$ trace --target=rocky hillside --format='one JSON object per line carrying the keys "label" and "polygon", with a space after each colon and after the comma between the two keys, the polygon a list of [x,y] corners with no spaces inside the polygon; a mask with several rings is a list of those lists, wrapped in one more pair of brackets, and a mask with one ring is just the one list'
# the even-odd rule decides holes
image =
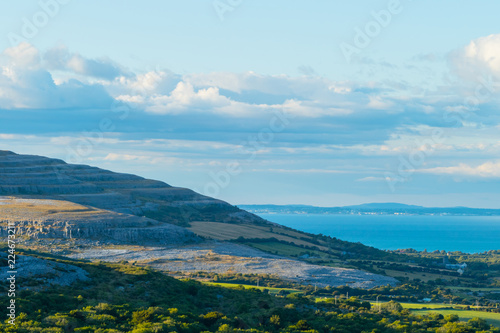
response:
{"label": "rocky hillside", "polygon": [[[43,221],[44,226],[51,225],[53,229],[41,228],[37,229],[38,238],[61,234],[65,237],[95,237],[117,238],[127,242],[150,244],[151,239],[162,239],[154,233],[178,235],[164,239],[164,244],[197,241],[193,234],[207,238],[243,243],[275,254],[298,257],[308,252],[311,257],[320,257],[317,262],[343,262],[347,257],[385,259],[390,254],[373,248],[332,238],[308,234],[274,224],[220,200],[201,195],[189,189],[174,187],[160,181],[150,180],[134,175],[113,172],[90,166],[68,164],[61,160],[31,155],[22,155],[7,151],[0,151],[0,197],[18,200],[16,204],[11,201],[8,207],[0,205],[0,217],[18,215],[15,219],[21,222],[27,218]],[[31,200],[52,200],[51,204],[47,201],[42,204],[21,204],[20,199]],[[183,227],[181,233],[178,228],[173,233],[172,224]]]}
{"label": "rocky hillside", "polygon": [[0,201],[0,237],[6,237],[8,233],[6,225],[8,221],[12,221],[15,226],[18,237],[35,240],[50,239],[83,240],[103,241],[112,244],[131,244],[168,246],[199,242],[201,239],[187,229],[167,223],[157,221],[149,218],[104,210],[88,206],[84,206],[70,202],[59,200],[33,199],[23,199],[12,197],[2,197]]}
{"label": "rocky hillside", "polygon": [[191,221],[204,221],[265,223],[265,221],[254,215],[241,210],[225,202],[201,195],[189,189],[174,187],[159,181],[145,179],[135,175],[116,173],[98,168],[85,165],[74,165],[68,164],[61,160],[39,156],[27,155],[20,155],[7,151],[0,151],[0,196],[20,196],[39,197],[63,200],[108,210],[115,212],[149,217],[159,221],[185,226]]}
{"label": "rocky hillside", "polygon": [[[48,286],[55,285],[69,286],[77,281],[85,281],[89,280],[88,273],[80,267],[29,256],[21,255],[16,256],[16,272],[23,279],[23,283],[18,286],[18,290],[41,290]],[[7,264],[7,254],[0,252],[0,262],[2,262],[2,266],[0,269],[0,277],[4,282],[11,276]]]}
{"label": "rocky hillside", "polygon": [[[351,259],[384,259],[393,255],[376,249],[323,236],[308,234],[277,225],[222,201],[201,195],[188,189],[173,187],[163,182],[145,179],[135,175],[116,173],[90,166],[68,164],[60,160],[30,155],[21,155],[6,151],[0,151],[0,235],[5,239],[8,221],[14,222],[19,236],[27,248],[93,260],[113,261],[117,259],[131,261],[169,271],[180,271],[186,273],[201,271],[217,272],[230,271],[237,273],[274,273],[283,278],[321,285],[341,285],[348,284],[367,288],[379,285],[396,284],[396,279],[346,268],[354,268],[347,261]],[[178,262],[170,253],[171,248],[183,255],[189,253],[195,254]],[[253,255],[246,253],[252,247]],[[126,250],[127,256],[118,255]],[[275,254],[272,258],[267,258],[269,253]]]}

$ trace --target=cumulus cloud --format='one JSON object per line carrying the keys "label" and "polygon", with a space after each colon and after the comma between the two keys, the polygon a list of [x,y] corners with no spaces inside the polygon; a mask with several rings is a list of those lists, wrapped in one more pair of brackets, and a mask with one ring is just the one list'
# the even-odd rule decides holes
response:
{"label": "cumulus cloud", "polygon": [[196,91],[192,85],[181,81],[176,86],[168,95],[159,94],[137,95],[120,95],[116,99],[128,102],[143,104],[144,110],[158,114],[175,114],[189,109],[193,111],[208,109],[214,109],[229,105],[232,102],[227,98],[219,94],[219,89],[214,87],[204,89],[200,89]]}
{"label": "cumulus cloud", "polygon": [[[132,73],[109,59],[89,59],[77,53],[70,52],[65,46],[57,46],[42,54],[31,45],[24,43],[4,51],[3,56],[7,65],[3,67],[0,83],[4,88],[0,93],[0,99],[7,108],[37,108],[88,107],[109,103],[111,97],[134,106],[137,111],[158,115],[200,114],[230,117],[262,118],[276,111],[303,118],[312,118],[328,117],[343,118],[337,126],[352,126],[345,123],[373,122],[370,118],[379,117],[380,123],[384,122],[384,113],[388,114],[395,110],[401,110],[401,102],[387,97],[380,96],[380,90],[361,86],[348,82],[338,82],[317,76],[308,76],[292,77],[285,75],[263,75],[252,72],[238,73],[199,73],[184,75],[179,75],[166,70],[157,70],[144,73]],[[392,127],[396,120],[392,120],[383,126]],[[378,110],[378,114],[367,114],[367,110]],[[351,120],[346,118],[355,115]]]}
{"label": "cumulus cloud", "polygon": [[472,40],[469,44],[462,48],[450,53],[450,58],[455,71],[462,77],[476,81],[479,81],[481,76],[492,75],[500,78],[500,34],[493,34],[488,36],[482,37]]}
{"label": "cumulus cloud", "polygon": [[164,93],[164,78],[168,78],[171,84],[175,79],[161,72],[156,73],[148,73],[146,78],[139,78],[134,81],[129,80],[128,84],[131,88],[131,94],[125,94],[117,96],[117,100],[138,104],[146,111],[157,114],[178,114],[184,112],[200,112],[220,114],[239,117],[257,116],[279,110],[294,116],[305,117],[315,117],[347,115],[353,111],[341,105],[337,107],[317,101],[311,101],[296,99],[286,99],[280,103],[255,103],[237,100],[238,96],[228,97],[220,91],[226,86],[221,83],[221,87],[214,85],[208,86],[193,83],[192,77],[178,82],[173,90],[166,94]]}
{"label": "cumulus cloud", "polygon": [[40,64],[40,56],[39,52],[36,48],[31,45],[27,43],[21,43],[16,47],[7,48],[2,54],[2,58],[11,65],[21,68],[27,69],[34,68],[38,68]]}
{"label": "cumulus cloud", "polygon": [[172,72],[165,70],[155,70],[129,77],[120,76],[113,84],[117,89],[123,90],[123,89],[127,90],[131,93],[154,94],[168,94],[176,87],[178,83],[182,81],[182,77]]}
{"label": "cumulus cloud", "polygon": [[[348,143],[365,143],[369,139],[372,144],[381,143],[396,132],[405,130],[407,124],[417,125],[421,124],[438,127],[449,127],[453,125],[442,116],[443,109],[452,115],[462,111],[452,103],[463,100],[461,96],[450,97],[450,93],[436,94],[427,98],[411,95],[413,87],[406,85],[389,89],[381,83],[371,82],[363,84],[346,81],[336,81],[313,75],[292,77],[287,75],[264,75],[252,72],[236,73],[196,73],[181,75],[162,69],[141,73],[133,73],[109,59],[90,59],[77,53],[71,52],[64,46],[54,47],[44,54],[29,44],[21,44],[16,47],[5,50],[2,55],[3,65],[0,77],[0,101],[5,108],[102,108],[112,106],[113,99],[124,102],[134,107],[135,113],[142,119],[176,116],[176,127],[189,117],[196,115],[199,122],[210,120],[211,124],[223,128],[225,123],[235,127],[234,119],[243,118],[248,120],[242,127],[258,124],[262,127],[276,111],[301,119],[290,125],[290,129],[306,128],[320,138],[334,138],[338,144]],[[483,120],[479,112],[470,111],[466,121],[480,124]],[[487,121],[491,124],[497,121],[489,115]],[[317,118],[325,118],[324,122],[318,122]]]}
{"label": "cumulus cloud", "polygon": [[346,82],[333,82],[325,78],[317,76],[309,76],[291,77],[287,75],[263,75],[250,71],[243,73],[229,73],[225,72],[207,73],[198,73],[186,75],[184,79],[196,87],[200,87],[215,86],[221,89],[239,93],[246,91],[257,91],[264,92],[268,94],[284,96],[285,99],[293,97],[302,98],[311,98],[314,96],[321,96],[328,95],[333,96],[336,94],[335,87],[341,86],[345,89],[352,90],[353,84]]}
{"label": "cumulus cloud", "polygon": [[22,43],[17,46],[6,49],[2,54],[2,70],[0,74],[0,105],[5,109],[29,109],[88,108],[103,107],[111,105],[112,99],[102,86],[84,84],[76,80],[71,80],[57,85],[50,72],[42,68],[39,53],[34,47],[26,43]]}

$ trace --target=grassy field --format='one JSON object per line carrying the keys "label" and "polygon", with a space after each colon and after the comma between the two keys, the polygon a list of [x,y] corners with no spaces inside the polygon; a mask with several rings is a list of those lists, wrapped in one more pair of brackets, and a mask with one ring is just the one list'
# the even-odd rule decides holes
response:
{"label": "grassy field", "polygon": [[455,309],[451,310],[417,310],[419,309],[411,311],[415,314],[425,315],[433,312],[442,314],[443,316],[451,314],[457,314],[463,322],[476,317],[484,319],[490,324],[500,328],[500,313],[494,313],[477,311],[459,310]]}
{"label": "grassy field", "polygon": [[272,227],[239,224],[232,224],[216,222],[190,222],[191,227],[187,228],[200,236],[222,240],[237,240],[240,236],[248,239],[255,238],[268,239],[273,237],[279,240],[290,242],[298,245],[311,246],[311,247],[315,246],[323,250],[329,250],[325,247],[316,245],[307,241],[311,237],[276,226]]}
{"label": "grassy field", "polygon": [[311,254],[316,257],[334,259],[339,262],[339,260],[332,256],[320,251],[310,250],[304,249],[296,246],[275,242],[269,241],[271,242],[259,243],[255,242],[251,242],[245,243],[251,246],[267,252],[274,253],[278,255],[287,256],[299,256],[304,253],[307,252]]}
{"label": "grassy field", "polygon": [[438,309],[454,307],[465,307],[461,305],[456,305],[444,303],[400,303],[404,308],[411,309],[425,309],[423,308],[430,309]]}
{"label": "grassy field", "polygon": [[103,214],[109,214],[109,212],[97,208],[89,207],[63,200],[52,200],[24,199],[7,197],[3,197],[0,201],[0,216],[3,221],[11,220],[14,221],[18,220],[23,221],[42,221],[48,218],[51,218],[63,220],[79,220],[83,221],[90,217],[97,217]]}
{"label": "grassy field", "polygon": [[[500,327],[500,313],[494,313],[478,311],[474,311],[457,309],[448,309],[451,307],[461,307],[466,308],[462,305],[452,305],[445,303],[399,303],[406,309],[410,309],[415,314],[425,315],[433,312],[442,314],[444,316],[450,314],[455,314],[459,316],[461,321],[467,321],[472,318],[478,317],[487,320],[488,323],[495,326]],[[372,302],[372,306],[376,306],[376,303]]]}
{"label": "grassy field", "polygon": [[284,290],[289,292],[290,293],[301,293],[302,291],[296,289],[286,288],[280,288],[262,287],[260,286],[258,287],[254,285],[242,284],[225,283],[207,282],[201,282],[207,285],[224,287],[227,288],[239,288],[237,287],[242,286],[246,289],[250,289],[255,288],[261,290],[261,291],[265,289],[269,290],[269,293],[274,295],[278,293],[279,291]]}
{"label": "grassy field", "polygon": [[[411,309],[424,309],[422,308],[431,309],[438,309],[454,307],[464,307],[461,305],[452,305],[445,303],[399,303],[404,307],[402,308]],[[376,304],[375,302],[371,302],[372,306],[375,306]]]}
{"label": "grassy field", "polygon": [[462,287],[450,286],[446,288],[448,288],[452,290],[461,291],[468,291],[475,292],[473,291],[480,292],[500,292],[500,288],[474,288]]}
{"label": "grassy field", "polygon": [[36,215],[44,216],[59,213],[76,213],[95,212],[100,210],[98,209],[91,208],[67,201],[57,200],[44,200],[24,199],[5,197],[1,199],[0,210],[2,217],[7,217],[11,214],[18,215],[29,213]]}

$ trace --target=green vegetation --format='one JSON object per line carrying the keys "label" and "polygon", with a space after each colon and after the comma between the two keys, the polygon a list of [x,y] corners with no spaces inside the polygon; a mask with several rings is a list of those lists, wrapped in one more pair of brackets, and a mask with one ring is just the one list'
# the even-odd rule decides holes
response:
{"label": "green vegetation", "polygon": [[334,255],[317,250],[310,249],[293,244],[289,244],[282,242],[270,240],[265,242],[260,241],[258,242],[256,241],[252,242],[244,241],[245,244],[256,248],[266,252],[272,253],[277,255],[289,257],[294,258],[299,258],[311,263],[329,265],[340,264],[341,262],[339,254]]}
{"label": "green vegetation", "polygon": [[443,303],[439,304],[429,303],[402,303],[400,304],[404,307],[402,308],[413,309],[440,309],[454,307],[458,307],[462,308],[465,306],[457,305],[452,305]]}
{"label": "green vegetation", "polygon": [[486,288],[488,287],[482,288],[472,288],[464,287],[450,286],[449,289],[456,290],[456,291],[473,292],[500,292],[500,288]]}
{"label": "green vegetation", "polygon": [[[254,286],[230,288],[206,285],[192,280],[178,280],[152,270],[127,264],[92,263],[55,259],[50,256],[38,254],[38,257],[76,265],[88,271],[91,281],[79,282],[69,287],[61,286],[51,286],[38,291],[20,291],[16,296],[17,326],[13,327],[6,322],[0,323],[0,332],[92,332],[107,333],[130,332],[138,333],[161,332],[195,333],[206,332],[306,332],[314,333],[327,332],[358,333],[371,332],[500,332],[487,322],[478,318],[461,323],[456,316],[435,314],[421,315],[425,312],[414,314],[395,301],[384,303],[380,309],[356,297],[336,301],[332,298],[316,304],[314,293],[321,292],[308,287],[303,294],[296,293],[285,296],[273,296]],[[8,298],[4,294],[1,298],[1,304],[7,304]],[[329,288],[330,295],[340,291],[335,288]],[[19,287],[23,287],[23,281],[19,280]],[[470,315],[464,312],[464,318]]]}
{"label": "green vegetation", "polygon": [[284,280],[277,276],[269,274],[253,274],[229,273],[195,272],[197,273],[182,274],[181,272],[174,272],[173,276],[184,278],[188,277],[203,282],[209,281],[219,283],[225,283],[233,285],[246,285],[257,286],[257,284],[262,287],[278,289],[295,289],[308,290],[312,288],[293,282]]}
{"label": "green vegetation", "polygon": [[[438,304],[434,303],[399,303],[406,309],[449,309],[452,305],[443,303]],[[372,306],[376,306],[379,304],[372,302]],[[463,308],[465,306],[461,306],[453,305],[453,306],[454,307],[459,307]]]}
{"label": "green vegetation", "polygon": [[479,318],[485,320],[488,324],[493,325],[500,328],[500,313],[494,313],[478,311],[471,311],[455,309],[452,310],[448,309],[446,310],[417,310],[411,311],[415,314],[420,315],[428,315],[433,313],[437,313],[442,315],[446,317],[454,315],[458,316],[462,321],[466,321],[470,320],[474,318]]}
{"label": "green vegetation", "polygon": [[228,225],[228,223],[214,222],[195,222],[189,222],[191,231],[203,237],[241,243],[272,253],[296,258],[308,254],[303,260],[317,264],[336,264],[351,260],[365,259],[404,262],[410,259],[407,255],[383,251],[375,248],[356,243],[344,241],[328,236],[311,234],[297,231],[293,229],[277,225],[270,225],[266,223],[256,224],[241,223]]}
{"label": "green vegetation", "polygon": [[204,284],[214,286],[237,289],[256,289],[262,292],[271,294],[272,295],[284,295],[296,293],[302,293],[302,291],[296,289],[286,288],[277,288],[263,287],[252,285],[241,284],[223,283],[208,282],[204,282]]}
{"label": "green vegetation", "polygon": [[[412,259],[413,262],[418,263],[421,269],[429,271],[439,269],[441,273],[445,274],[449,276],[459,277],[463,280],[462,287],[474,288],[491,287],[500,287],[500,250],[494,250],[486,252],[470,254],[457,251],[453,252],[437,251],[430,252],[424,251],[420,252],[410,249],[396,251],[399,253],[403,253]],[[462,275],[456,272],[456,269],[446,270],[443,266],[443,260],[450,264],[467,264],[467,268]]]}

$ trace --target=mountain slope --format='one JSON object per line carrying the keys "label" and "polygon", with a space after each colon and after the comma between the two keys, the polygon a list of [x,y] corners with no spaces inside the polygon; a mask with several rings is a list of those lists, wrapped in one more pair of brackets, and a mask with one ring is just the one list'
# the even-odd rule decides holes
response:
{"label": "mountain slope", "polygon": [[[294,247],[298,257],[300,253],[306,250],[316,250],[334,257],[342,256],[342,253],[352,253],[358,256],[386,257],[387,253],[370,247],[305,233],[272,223],[220,200],[201,195],[189,189],[173,187],[165,183],[128,174],[117,173],[90,166],[68,164],[61,160],[40,156],[15,154],[9,151],[0,151],[0,196],[8,197],[50,200],[55,200],[64,206],[67,202],[83,205],[85,209],[100,210],[120,221],[123,227],[131,227],[122,221],[128,220],[135,221],[136,225],[166,223],[186,227],[199,236],[215,239],[238,241],[268,251],[264,243],[281,243],[278,250],[270,250],[277,254],[286,254],[279,249]],[[57,216],[52,213],[49,217],[39,213],[28,205],[23,205],[21,210],[25,217],[30,212],[37,220],[51,220],[56,225]],[[81,212],[72,220],[77,220],[81,217],[88,218]],[[68,221],[64,216],[59,216],[58,221]],[[142,220],[134,219],[133,215],[146,218]]]}
{"label": "mountain slope", "polygon": [[[366,288],[397,283],[394,279],[347,268],[353,268],[345,262],[350,258],[361,259],[366,258],[385,259],[399,256],[359,244],[351,243],[325,236],[308,234],[272,223],[220,200],[204,196],[187,189],[173,187],[163,182],[145,179],[136,175],[123,174],[84,165],[73,165],[51,158],[0,151],[0,235],[6,235],[7,221],[13,221],[21,239],[28,248],[94,260],[100,258],[107,261],[126,260],[168,271],[181,271],[187,273],[199,271],[231,271],[237,273],[274,273],[284,278],[317,283],[321,285],[342,285],[349,284]],[[295,267],[296,272],[290,276],[291,267]],[[274,254],[270,260],[265,252]],[[169,249],[174,249],[174,257]]]}
{"label": "mountain slope", "polygon": [[225,202],[198,194],[188,189],[173,187],[163,182],[145,179],[135,175],[116,173],[110,171],[84,165],[74,165],[68,164],[61,160],[39,156],[27,155],[20,155],[6,151],[0,151],[0,195],[31,196],[38,196],[69,201],[121,213],[150,217],[163,222],[167,222],[179,225],[186,225],[191,221],[208,221],[237,222],[243,219],[247,222],[263,223],[264,221],[256,216],[245,212]]}

